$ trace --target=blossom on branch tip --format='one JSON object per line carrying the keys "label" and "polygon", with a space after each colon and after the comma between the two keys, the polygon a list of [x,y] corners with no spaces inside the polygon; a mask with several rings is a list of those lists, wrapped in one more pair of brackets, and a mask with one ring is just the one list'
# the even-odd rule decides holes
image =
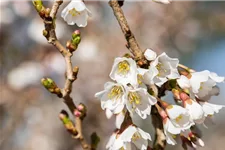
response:
{"label": "blossom on branch tip", "polygon": [[169,105],[166,109],[166,111],[171,121],[176,128],[180,128],[182,130],[189,129],[193,124],[194,126],[194,123],[187,109],[183,108],[183,107],[176,105]]}
{"label": "blossom on branch tip", "polygon": [[199,124],[204,122],[205,119],[204,112],[201,105],[197,102],[191,99],[188,99],[183,101],[184,106],[188,111],[190,115],[194,122]]}
{"label": "blossom on branch tip", "polygon": [[207,102],[201,102],[200,100],[199,104],[201,105],[204,112],[205,117],[214,115],[214,113],[219,113],[219,110],[223,108],[224,106],[225,108],[225,106],[221,105],[212,104]]}
{"label": "blossom on branch tip", "polygon": [[[205,71],[191,73],[191,75],[190,79],[185,76],[181,75],[182,76],[178,79],[177,80],[178,85],[182,88],[184,89],[188,89],[190,93],[190,95],[194,95],[198,98],[204,100],[204,99],[208,100],[211,96],[216,95],[220,92],[216,86],[216,83],[219,83],[224,81],[224,77],[219,77],[216,73],[210,72],[207,70],[203,70]],[[194,98],[193,96],[192,98]]]}
{"label": "blossom on branch tip", "polygon": [[175,138],[177,134],[180,134],[181,130],[181,129],[174,126],[174,125],[168,117],[166,117],[163,119],[163,123],[164,133],[166,137],[166,140],[168,144],[175,145],[176,143],[176,142]]}
{"label": "blossom on branch tip", "polygon": [[151,110],[151,106],[155,104],[156,104],[157,101],[155,97],[151,96],[147,91],[147,89],[143,88],[129,89],[129,87],[127,87],[126,90],[126,94],[125,98],[126,100],[126,104],[127,108],[130,113],[130,114],[132,117],[134,113],[137,113],[142,119],[146,119],[148,115],[150,115]]}
{"label": "blossom on branch tip", "polygon": [[86,6],[82,0],[71,0],[71,1],[63,10],[61,14],[61,17],[66,21],[68,25],[72,25],[77,24],[78,27],[85,27],[87,24],[88,17],[91,16],[91,13]]}
{"label": "blossom on branch tip", "polygon": [[168,144],[175,145],[176,143],[176,139],[175,141],[176,135],[180,134],[181,130],[181,128],[177,128],[172,122],[168,116],[168,115],[162,108],[157,105],[156,104],[157,111],[158,109],[159,114],[161,117],[163,121],[163,127],[164,133],[166,137],[166,140]]}
{"label": "blossom on branch tip", "polygon": [[103,110],[107,109],[111,111],[114,114],[120,113],[123,109],[124,108],[125,100],[124,98],[125,94],[124,87],[120,84],[119,83],[107,82],[104,86],[104,90],[95,94],[95,97],[99,98],[101,101],[101,106]]}
{"label": "blossom on branch tip", "polygon": [[138,84],[137,78],[138,72],[136,63],[133,59],[124,57],[119,57],[115,59],[114,62],[110,75],[110,78],[126,86],[127,84],[131,84],[133,86],[137,86]]}
{"label": "blossom on branch tip", "polygon": [[143,150],[147,150],[148,144],[148,140],[151,140],[151,137],[149,133],[145,132],[139,128],[133,125],[131,125],[127,127],[123,132],[119,134],[118,131],[115,135],[115,133],[111,136],[109,141],[106,147],[107,149],[112,150],[120,150],[122,149],[127,150],[132,149],[130,148],[134,146],[138,149]]}
{"label": "blossom on branch tip", "polygon": [[146,49],[144,56],[145,54],[146,59],[150,59],[149,60],[153,59],[151,62],[149,68],[149,70],[144,76],[146,82],[147,80],[148,84],[155,84],[160,87],[162,85],[169,79],[175,79],[180,77],[179,73],[178,72],[177,67],[179,63],[179,60],[176,58],[171,58],[165,53],[163,53],[154,59],[155,55],[154,52],[148,49],[147,51]]}
{"label": "blossom on branch tip", "polygon": [[118,114],[116,114],[116,119],[115,124],[117,129],[120,129],[122,123],[123,123],[125,116],[125,111],[123,111]]}

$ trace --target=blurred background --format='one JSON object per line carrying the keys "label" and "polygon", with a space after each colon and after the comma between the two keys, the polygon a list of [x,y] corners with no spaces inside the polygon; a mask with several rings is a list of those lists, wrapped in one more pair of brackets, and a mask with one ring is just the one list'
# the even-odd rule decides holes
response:
{"label": "blurred background", "polygon": [[[0,72],[0,150],[81,150],[80,146],[76,140],[72,139],[58,118],[59,112],[63,109],[68,110],[62,100],[51,94],[39,84],[42,77],[50,77],[55,80],[58,85],[62,87],[64,83],[65,63],[63,58],[55,48],[47,43],[46,39],[42,36],[43,24],[30,1],[4,1],[0,3],[1,8],[0,11],[0,32],[1,36],[0,45],[0,55],[1,65]],[[225,2],[173,2],[169,5],[164,5],[152,2],[126,2],[123,8],[129,24],[137,39],[142,49],[151,48],[158,53],[167,52],[170,57],[178,57],[182,63],[196,70],[200,71],[206,69],[215,72],[221,76],[225,76]],[[81,30],[82,40],[77,50],[72,58],[73,65],[79,66],[80,70],[78,75],[78,79],[74,82],[72,96],[76,104],[82,102],[88,106],[88,113],[83,123],[85,136],[88,140],[91,133],[96,131],[101,138],[99,149],[104,149],[109,137],[115,128],[114,122],[115,118],[108,120],[100,107],[100,102],[94,96],[95,93],[102,90],[105,82],[110,80],[109,75],[114,58],[128,52],[125,46],[126,42],[111,9],[106,1],[96,2],[87,2],[87,7],[92,11],[92,15],[86,28],[79,28],[75,26],[69,26],[64,22],[59,13],[56,23],[56,29],[59,40],[64,44],[71,38],[71,33],[77,29]],[[206,122],[208,129],[200,126],[206,146],[198,149],[205,150],[224,150],[225,132],[225,109],[222,109],[220,114],[216,114],[214,118],[214,122]],[[225,105],[225,84],[220,84],[220,95],[211,99],[212,103]],[[136,119],[135,123],[141,126],[145,131],[149,131],[153,139],[154,135],[150,119],[144,123]],[[168,146],[167,149],[181,149],[181,145],[175,146]],[[46,6],[51,6],[52,2],[44,2]],[[61,6],[60,12],[65,7],[68,1]]]}

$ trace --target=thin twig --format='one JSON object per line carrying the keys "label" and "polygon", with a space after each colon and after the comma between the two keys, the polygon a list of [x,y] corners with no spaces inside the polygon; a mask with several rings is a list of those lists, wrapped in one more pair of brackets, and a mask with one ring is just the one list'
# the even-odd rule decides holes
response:
{"label": "thin twig", "polygon": [[[76,105],[74,104],[73,100],[70,95],[70,94],[72,90],[72,83],[76,80],[78,71],[78,67],[77,66],[74,73],[71,60],[72,54],[72,53],[65,48],[60,42],[57,38],[55,31],[55,22],[54,20],[56,17],[57,12],[60,6],[63,2],[62,0],[55,0],[52,7],[51,11],[50,11],[49,15],[41,16],[42,20],[43,19],[45,27],[45,29],[43,32],[43,34],[46,38],[49,43],[55,46],[62,55],[64,57],[66,64],[66,79],[65,84],[63,89],[61,89],[62,97],[64,100],[64,102],[72,113],[73,114],[76,109]],[[88,145],[83,136],[82,129],[82,120],[78,117],[76,117],[75,120],[75,126],[77,130],[78,134],[75,138],[79,140],[83,149],[88,150],[90,150],[92,146]]]}
{"label": "thin twig", "polygon": [[117,0],[110,0],[109,3],[109,4],[113,10],[115,16],[118,22],[125,37],[127,41],[127,45],[133,55],[134,55],[136,61],[137,60],[142,60],[144,57],[142,51],[139,46],[131,30],[125,17],[120,5],[119,4]]}
{"label": "thin twig", "polygon": [[195,72],[195,70],[191,69],[186,66],[182,64],[180,64],[177,66],[191,73]]}

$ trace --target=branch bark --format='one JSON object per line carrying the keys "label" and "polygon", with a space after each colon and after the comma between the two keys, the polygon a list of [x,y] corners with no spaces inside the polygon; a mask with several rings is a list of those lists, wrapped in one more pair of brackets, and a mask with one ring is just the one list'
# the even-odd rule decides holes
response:
{"label": "branch bark", "polygon": [[166,146],[166,139],[163,128],[163,125],[161,117],[158,112],[156,108],[154,107],[156,106],[153,106],[151,111],[152,123],[155,129],[155,137],[153,147],[154,150],[164,150]]}
{"label": "branch bark", "polygon": [[[60,6],[63,2],[62,0],[55,0],[52,7],[50,12],[48,12],[49,10],[48,8],[44,10],[45,14],[44,15],[39,12],[40,17],[42,18],[44,23],[45,29],[43,30],[43,34],[46,38],[48,42],[49,43],[55,46],[57,50],[61,53],[65,60],[66,64],[66,79],[65,84],[63,89],[61,89],[62,97],[64,100],[64,102],[67,106],[73,115],[74,113],[74,112],[77,108],[70,95],[70,94],[72,90],[72,86],[73,82],[77,79],[78,70],[78,66],[73,69],[71,58],[73,54],[64,47],[57,38],[55,30],[55,20],[57,12]],[[87,143],[83,136],[82,129],[82,122],[81,118],[77,117],[75,117],[75,126],[77,130],[78,134],[75,138],[79,140],[83,149],[87,150],[91,150],[91,146]]]}
{"label": "branch bark", "polygon": [[125,17],[122,9],[117,0],[110,0],[109,3],[119,24],[124,35],[127,41],[127,46],[128,48],[134,56],[135,60],[139,61],[140,60],[144,59],[143,53],[138,44],[138,43],[135,38],[131,30]]}

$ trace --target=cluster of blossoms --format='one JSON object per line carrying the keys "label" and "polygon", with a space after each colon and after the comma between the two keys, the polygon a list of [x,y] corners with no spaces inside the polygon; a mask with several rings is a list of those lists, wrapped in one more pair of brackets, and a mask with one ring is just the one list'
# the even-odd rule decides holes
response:
{"label": "cluster of blossoms", "polygon": [[[193,127],[197,124],[204,124],[205,119],[210,117],[219,112],[220,109],[225,106],[208,103],[210,97],[219,94],[219,89],[216,84],[224,81],[224,77],[220,77],[215,73],[210,72],[207,70],[199,72],[195,72],[186,68],[179,68],[179,60],[175,58],[169,58],[165,52],[158,56],[155,52],[149,49],[147,49],[144,54],[145,58],[149,63],[145,66],[139,67],[134,59],[130,57],[119,57],[115,59],[110,75],[110,78],[114,81],[105,83],[104,90],[94,95],[101,100],[101,106],[106,112],[107,117],[111,118],[112,115],[116,115],[116,131],[111,137],[106,147],[110,150],[127,149],[131,149],[134,147],[143,150],[150,148],[148,145],[148,140],[151,140],[150,134],[137,127],[136,125],[132,123],[132,119],[135,115],[145,120],[150,115],[152,106],[156,108],[161,117],[167,143],[170,144],[175,145],[178,137],[180,137],[183,146],[190,146],[196,148],[197,145],[204,146],[204,142],[202,141],[197,133],[193,131]],[[61,14],[64,20],[70,25],[74,25],[75,24],[80,27],[84,27],[87,25],[87,21],[91,13],[82,0],[72,0],[64,9]],[[165,95],[165,91],[172,91],[176,105],[167,103],[160,98]],[[154,0],[152,1],[169,4],[170,0]],[[162,95],[162,89],[164,90]]]}
{"label": "cluster of blossoms", "polygon": [[[146,150],[148,147],[148,140],[151,140],[150,133],[145,132],[129,121],[131,123],[126,123],[127,119],[125,114],[129,114],[130,118],[137,116],[145,120],[151,113],[152,106],[156,107],[162,119],[162,122],[167,143],[175,146],[178,135],[184,144],[195,148],[197,145],[204,146],[204,142],[200,139],[199,135],[192,130],[195,124],[203,124],[205,119],[214,115],[214,113],[218,113],[223,106],[209,103],[208,101],[210,97],[219,93],[216,83],[224,82],[224,77],[220,77],[216,74],[208,71],[194,72],[184,69],[179,68],[179,60],[176,58],[170,58],[165,52],[158,56],[154,51],[147,49],[144,54],[145,57],[148,61],[148,65],[142,68],[137,65],[135,60],[130,57],[119,57],[115,59],[109,76],[114,81],[105,83],[103,91],[96,93],[96,97],[101,100],[101,106],[103,110],[106,110],[107,117],[110,118],[113,114],[116,115],[116,131],[111,137],[107,145],[107,149],[111,150],[126,149],[131,149],[132,146],[142,150]],[[176,104],[170,104],[162,100],[160,95],[155,92],[152,87],[156,87],[157,90],[164,89],[173,93]]]}

